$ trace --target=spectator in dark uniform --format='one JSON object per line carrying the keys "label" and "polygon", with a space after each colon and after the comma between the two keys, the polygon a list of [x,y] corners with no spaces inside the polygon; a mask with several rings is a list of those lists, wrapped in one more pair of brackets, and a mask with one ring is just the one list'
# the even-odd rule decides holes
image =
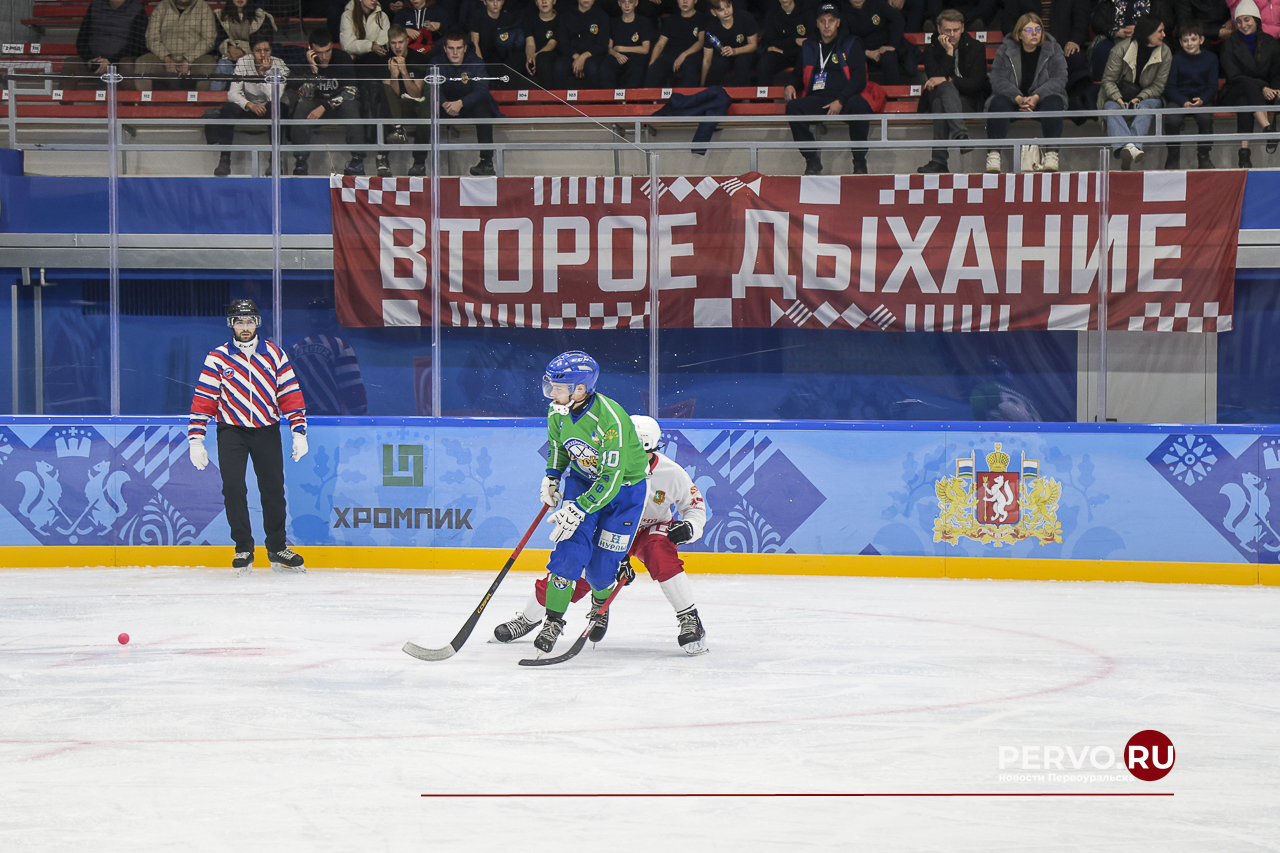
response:
{"label": "spectator in dark uniform", "polygon": [[637,88],[643,85],[649,54],[656,39],[656,29],[651,21],[635,14],[640,0],[618,0],[621,16],[610,19],[610,33],[609,54],[602,65],[601,84],[607,88]]}
{"label": "spectator in dark uniform", "polygon": [[678,14],[670,15],[662,21],[657,42],[650,58],[644,85],[648,87],[662,87],[670,85],[692,88],[698,86],[701,70],[700,57],[705,43],[704,34],[707,22],[706,16],[697,9],[695,0],[677,0]]}
{"label": "spectator in dark uniform", "polygon": [[409,48],[415,52],[426,55],[432,52],[436,45],[437,36],[451,28],[451,17],[445,6],[436,0],[410,0],[405,6],[393,16],[392,23],[405,27],[409,40]]}
{"label": "spectator in dark uniform", "polygon": [[522,27],[525,34],[525,71],[536,84],[547,90],[554,86],[554,64],[557,57],[555,0],[536,0],[534,8],[528,10]]}
{"label": "spectator in dark uniform", "polygon": [[1174,0],[1174,16],[1179,38],[1187,26],[1194,23],[1199,26],[1206,42],[1213,45],[1215,52],[1218,45],[1234,32],[1233,15],[1230,7],[1226,0]]}
{"label": "spectator in dark uniform", "polygon": [[[443,76],[444,80],[440,85],[440,112],[442,118],[494,118],[502,115],[490,92],[486,81],[484,64],[472,48],[467,33],[455,29],[446,34],[444,41],[444,62],[438,54],[433,59],[434,70]],[[469,170],[472,176],[491,176],[495,174],[492,150],[483,150],[479,162]],[[493,144],[493,126],[488,124],[476,124],[477,140],[482,144]]]}
{"label": "spectator in dark uniform", "polygon": [[[966,30],[971,31],[983,30],[996,26],[996,20],[1000,12],[1000,0],[960,0],[960,2],[947,3],[947,0],[928,0],[925,7],[926,17],[935,21],[937,17],[945,8],[953,8],[963,14]],[[1039,12],[1041,4],[1037,3],[1034,11]],[[1016,14],[1012,20],[1016,20]]]}
{"label": "spectator in dark uniform", "polygon": [[807,8],[800,0],[776,0],[770,6],[765,18],[764,28],[758,52],[757,69],[757,80],[761,86],[770,86],[781,71],[793,67],[798,59],[801,46],[811,33],[814,25],[812,17]]}
{"label": "spectator in dark uniform", "polygon": [[558,13],[556,37],[559,58],[555,61],[554,74],[556,89],[600,88],[600,71],[602,63],[607,56],[610,26],[607,14],[595,6],[595,0],[577,0],[576,4]]}
{"label": "spectator in dark uniform", "polygon": [[[475,20],[476,27],[472,32],[473,43],[478,53],[486,63],[489,77],[511,77],[512,70],[519,67],[524,53],[524,37],[519,18],[505,8],[506,0],[484,0],[486,14]],[[491,88],[513,88],[517,85],[514,78],[507,81],[491,81]]]}
{"label": "spectator in dark uniform", "polygon": [[759,31],[755,18],[747,11],[735,12],[733,0],[711,0],[712,20],[708,22],[705,34],[702,60],[701,85],[722,85],[745,86],[749,85],[757,54]]}
{"label": "spectator in dark uniform", "polygon": [[918,66],[918,55],[912,46],[907,43],[904,36],[904,21],[902,15],[885,0],[849,0],[842,8],[842,32],[857,38],[863,46],[868,71],[879,69],[884,85],[897,85],[904,75],[909,80],[914,80]]}

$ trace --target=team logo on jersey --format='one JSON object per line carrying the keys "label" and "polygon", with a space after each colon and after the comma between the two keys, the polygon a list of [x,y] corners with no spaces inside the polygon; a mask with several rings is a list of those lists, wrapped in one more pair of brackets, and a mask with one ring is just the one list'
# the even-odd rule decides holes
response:
{"label": "team logo on jersey", "polygon": [[879,15],[873,15],[871,21],[874,26],[879,26],[882,20]]}
{"label": "team logo on jersey", "polygon": [[554,30],[548,29],[545,34],[545,38],[549,41],[554,37]]}
{"label": "team logo on jersey", "polygon": [[735,40],[737,44],[742,44],[744,41],[744,37],[741,33],[737,34],[737,35]]}
{"label": "team logo on jersey", "polygon": [[662,504],[664,501],[666,496],[664,490],[656,490],[652,499],[655,504]]}
{"label": "team logo on jersey", "polygon": [[796,26],[796,34],[802,37],[806,35],[806,28],[804,24],[800,24]]}
{"label": "team logo on jersey", "polygon": [[976,455],[956,460],[956,476],[938,480],[934,485],[940,511],[934,525],[934,540],[955,544],[963,537],[998,546],[1028,539],[1039,540],[1042,545],[1062,542],[1062,527],[1056,515],[1063,486],[1057,480],[1039,477],[1039,460],[1028,459],[1022,454],[1021,471],[1010,471],[1011,458],[997,441],[994,451],[985,457],[987,471],[976,471]]}
{"label": "team logo on jersey", "polygon": [[631,40],[633,44],[638,42],[639,40],[638,32],[633,32],[632,37],[631,35]]}
{"label": "team logo on jersey", "polygon": [[569,438],[564,445],[566,451],[577,466],[590,477],[594,478],[597,474],[599,461],[599,453],[596,447],[589,443],[578,438]]}
{"label": "team logo on jersey", "polygon": [[469,84],[469,75],[464,72],[460,78],[460,82],[464,85]]}
{"label": "team logo on jersey", "polygon": [[226,367],[221,371],[225,377],[230,378],[234,375],[234,370],[230,367]]}
{"label": "team logo on jersey", "polygon": [[503,42],[508,41],[510,33],[503,31],[499,36],[499,40]]}
{"label": "team logo on jersey", "polygon": [[598,35],[599,30],[598,24],[591,24],[589,28],[589,32],[593,35]]}

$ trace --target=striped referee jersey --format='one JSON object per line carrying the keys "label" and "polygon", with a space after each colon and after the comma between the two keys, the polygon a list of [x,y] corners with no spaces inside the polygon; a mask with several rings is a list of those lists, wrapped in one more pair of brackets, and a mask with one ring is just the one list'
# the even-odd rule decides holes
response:
{"label": "striped referee jersey", "polygon": [[249,427],[268,427],[280,422],[282,412],[289,421],[292,432],[306,434],[305,402],[289,359],[281,348],[259,337],[258,345],[251,357],[247,356],[231,341],[213,350],[207,355],[193,398],[188,433],[189,439],[204,439],[209,421]]}

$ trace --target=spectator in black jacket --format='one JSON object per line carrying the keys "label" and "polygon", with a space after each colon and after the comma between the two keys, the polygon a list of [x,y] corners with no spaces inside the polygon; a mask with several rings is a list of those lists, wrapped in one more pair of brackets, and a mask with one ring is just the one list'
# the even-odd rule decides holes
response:
{"label": "spectator in black jacket", "polygon": [[577,0],[576,4],[558,13],[556,38],[559,57],[555,64],[553,73],[556,87],[562,89],[589,89],[600,88],[600,71],[602,62],[607,57],[610,27],[607,14],[595,6],[595,0]]}
{"label": "spectator in black jacket", "polygon": [[[1205,39],[1201,25],[1194,21],[1181,25],[1180,39],[1181,52],[1174,54],[1169,78],[1164,91],[1165,102],[1169,107],[1180,108],[1206,107],[1214,103],[1218,91],[1219,69],[1217,58],[1214,54],[1203,50]],[[1211,135],[1214,129],[1213,114],[1205,112],[1188,116],[1173,114],[1165,115],[1164,128],[1167,135],[1179,135],[1187,117],[1194,119],[1198,134]],[[1205,142],[1197,145],[1198,169],[1215,168],[1210,155],[1212,144]],[[1180,169],[1180,145],[1171,142],[1167,147],[1165,170]]]}
{"label": "spectator in black jacket", "polygon": [[755,18],[747,11],[736,12],[733,0],[711,0],[712,21],[708,22],[704,40],[702,60],[701,85],[722,85],[747,86],[756,61],[759,37],[759,30]]}
{"label": "spectator in black jacket", "polygon": [[525,71],[536,84],[546,90],[554,86],[553,72],[556,58],[556,19],[555,0],[536,0],[535,7],[527,11],[522,29],[525,34]]}
{"label": "spectator in black jacket", "polygon": [[792,67],[798,59],[801,45],[812,32],[813,22],[808,11],[799,0],[777,0],[770,5],[765,18],[764,28],[758,51],[757,70],[757,82],[763,86],[771,86],[779,72]]}
{"label": "spectator in black jacket", "polygon": [[[862,95],[867,81],[863,49],[857,38],[840,32],[842,25],[841,13],[833,2],[819,6],[816,25],[817,33],[805,42],[795,69],[794,80],[784,91],[785,113],[792,116],[847,116],[872,114],[872,108]],[[817,149],[800,149],[806,161],[805,175],[820,175],[824,169]],[[793,138],[797,142],[812,142],[814,138],[810,125],[811,120],[789,122]],[[848,123],[851,142],[866,141],[868,134],[868,122],[855,120]],[[867,174],[866,148],[854,147],[852,151],[854,174]]]}
{"label": "spectator in black jacket", "polygon": [[[1254,0],[1242,0],[1235,8],[1235,32],[1221,45],[1220,62],[1225,84],[1219,100],[1222,105],[1237,106],[1253,105],[1265,108],[1280,101],[1280,42],[1261,31],[1260,13]],[[1267,110],[1236,113],[1238,133],[1253,133],[1255,119],[1264,133],[1273,131]],[[1252,168],[1249,141],[1242,141],[1238,157],[1240,168]],[[1266,143],[1267,153],[1274,153],[1277,149],[1277,138],[1273,138]]]}
{"label": "spectator in black jacket", "polygon": [[[132,88],[136,59],[147,52],[146,42],[147,14],[139,0],[94,0],[88,7],[76,37],[77,56],[66,60],[63,65],[63,71],[69,78],[90,78],[105,74],[109,65],[115,64],[119,73],[126,78],[121,88]],[[63,89],[96,88],[101,85],[99,80],[77,79]]]}
{"label": "spectator in black jacket", "polygon": [[[317,27],[311,34],[306,55],[308,66],[291,79],[290,88],[295,91],[297,99],[291,115],[292,119],[318,123],[326,118],[360,119],[359,92],[354,65],[350,56],[334,46],[327,27]],[[346,145],[358,145],[365,141],[365,128],[354,123],[343,126]],[[299,145],[310,145],[312,126],[305,124],[290,127],[292,143]],[[363,151],[353,151],[345,171],[349,175],[363,175],[365,155]],[[295,153],[293,175],[307,175],[310,152]]]}
{"label": "spectator in black jacket", "polygon": [[[919,111],[946,114],[981,112],[990,87],[984,45],[964,32],[964,15],[956,10],[944,10],[936,19],[936,35],[924,51],[925,82],[922,87]],[[938,140],[969,140],[969,135],[965,122],[958,119],[935,119],[933,139]],[[948,148],[942,145],[933,149],[931,160],[916,170],[921,173],[948,173]]]}
{"label": "spectator in black jacket", "polygon": [[918,53],[904,39],[904,21],[902,15],[885,0],[849,0],[842,8],[842,34],[856,37],[864,48],[868,70],[879,69],[884,85],[897,85],[904,74],[908,80],[914,79],[918,65]]}

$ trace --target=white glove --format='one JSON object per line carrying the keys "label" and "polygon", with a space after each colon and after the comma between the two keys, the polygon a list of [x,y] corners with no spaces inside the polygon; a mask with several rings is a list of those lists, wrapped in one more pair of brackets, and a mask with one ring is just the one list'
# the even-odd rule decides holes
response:
{"label": "white glove", "polygon": [[551,541],[558,543],[570,538],[587,515],[575,501],[567,501],[564,506],[548,517],[548,522],[555,525],[550,535]]}
{"label": "white glove", "polygon": [[197,470],[203,470],[209,465],[209,458],[208,453],[204,445],[204,440],[199,438],[194,438],[189,440],[189,454],[191,462]]}
{"label": "white glove", "polygon": [[549,507],[554,508],[560,503],[562,496],[559,477],[547,475],[542,482],[540,492],[540,498],[543,503]]}
{"label": "white glove", "polygon": [[306,436],[300,433],[294,432],[292,435],[292,452],[291,457],[294,462],[298,461],[307,454],[309,448]]}

